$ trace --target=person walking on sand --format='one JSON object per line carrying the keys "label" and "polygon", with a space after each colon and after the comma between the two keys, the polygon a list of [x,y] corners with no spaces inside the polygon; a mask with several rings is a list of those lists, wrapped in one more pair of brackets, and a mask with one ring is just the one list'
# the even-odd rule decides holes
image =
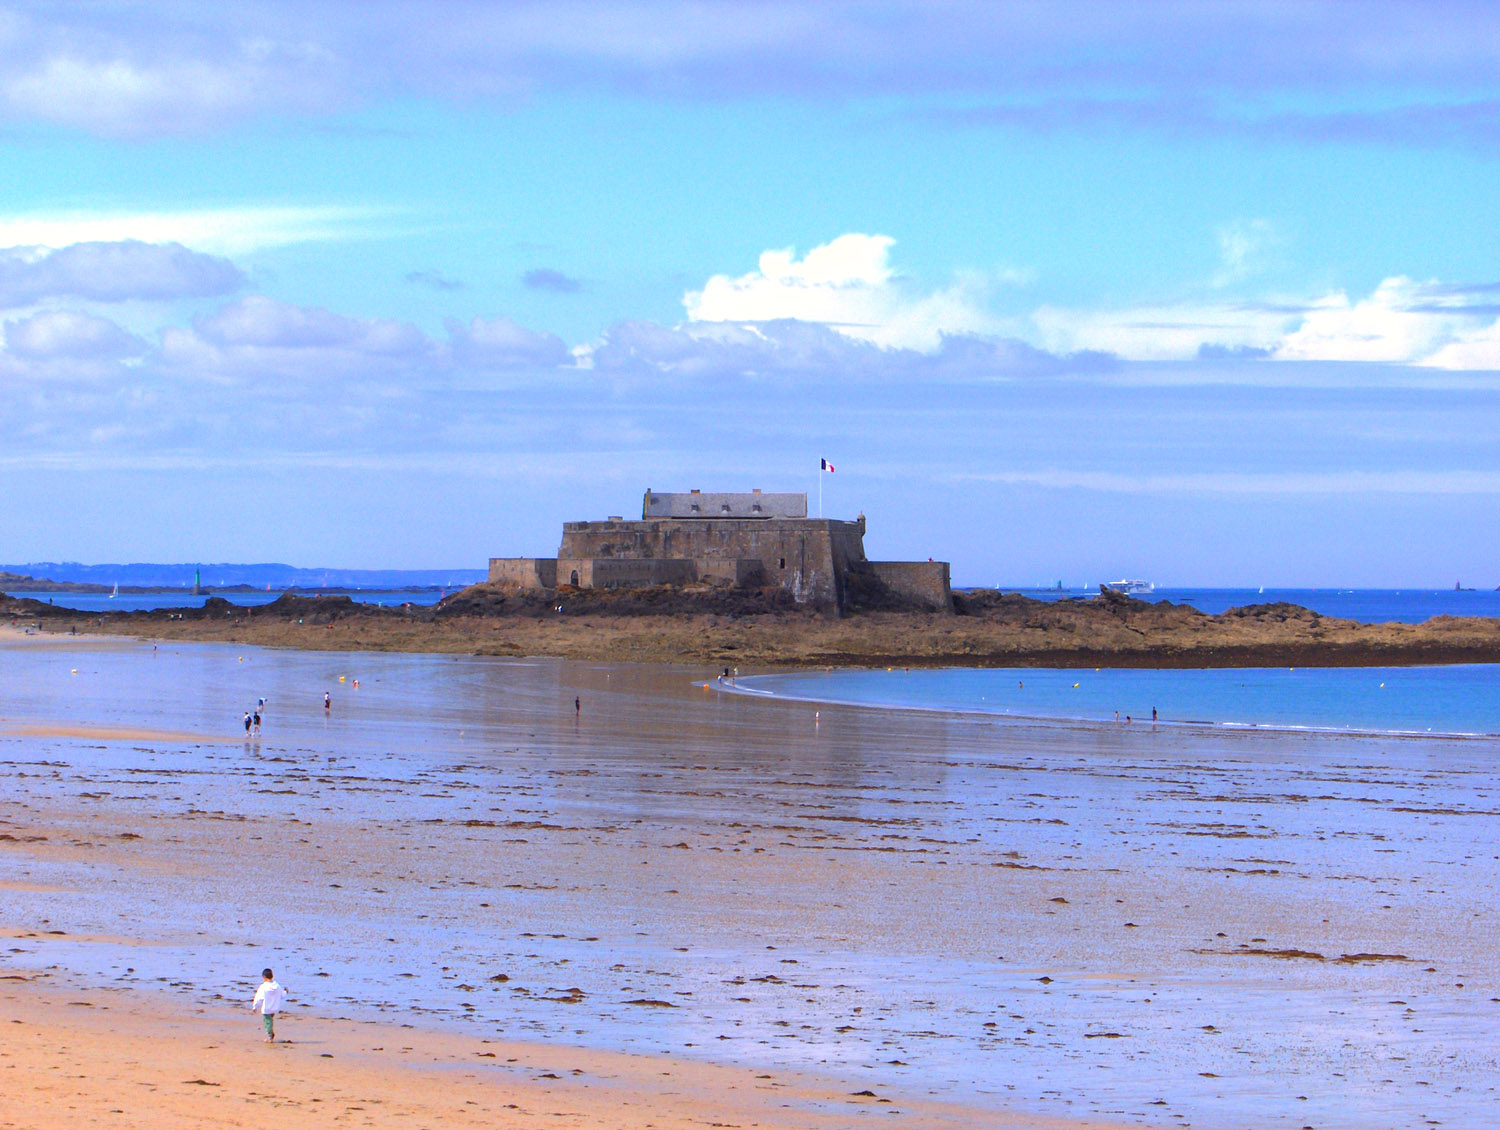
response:
{"label": "person walking on sand", "polygon": [[575,697],[575,717],[581,714],[581,697]]}
{"label": "person walking on sand", "polygon": [[257,989],[251,1005],[252,1011],[258,1011],[262,1014],[266,1043],[275,1041],[274,1024],[275,1015],[283,1008],[287,995],[285,989],[275,981],[273,970],[267,967],[263,971],[263,981]]}
{"label": "person walking on sand", "polygon": [[323,705],[326,713],[331,710],[331,693],[325,690]]}
{"label": "person walking on sand", "polygon": [[252,717],[249,711],[246,711],[244,717],[244,721],[243,721],[245,733],[247,737],[250,735],[252,724]]}

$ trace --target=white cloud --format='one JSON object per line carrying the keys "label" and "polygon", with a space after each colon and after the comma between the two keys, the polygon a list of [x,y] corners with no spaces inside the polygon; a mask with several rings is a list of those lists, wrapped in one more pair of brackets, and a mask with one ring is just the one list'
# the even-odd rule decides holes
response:
{"label": "white cloud", "polygon": [[388,210],[366,207],[326,206],[246,206],[174,211],[97,212],[92,210],[0,215],[0,246],[43,246],[55,249],[78,243],[137,241],[150,244],[179,244],[218,255],[242,254],[296,243],[333,241],[362,237],[378,221],[391,218]]}
{"label": "white cloud", "polygon": [[1220,266],[1212,280],[1214,287],[1224,287],[1243,280],[1263,270],[1276,250],[1284,241],[1279,231],[1270,221],[1260,218],[1236,220],[1220,227],[1216,234],[1220,255]]}
{"label": "white cloud", "polygon": [[1433,304],[1423,300],[1422,288],[1407,277],[1385,279],[1367,299],[1352,303],[1342,290],[1324,297],[1304,317],[1299,327],[1280,342],[1273,355],[1279,359],[1421,363],[1473,324],[1473,319],[1464,315],[1461,307],[1454,306],[1451,313],[1433,309]]}
{"label": "white cloud", "polygon": [[239,113],[253,106],[251,86],[242,72],[191,60],[147,67],[119,57],[96,60],[64,55],[45,59],[32,69],[12,74],[0,89],[6,102],[14,111],[58,124],[83,127],[111,134],[176,132]]}
{"label": "white cloud", "polygon": [[529,330],[506,316],[493,319],[473,318],[467,325],[455,319],[449,319],[446,324],[456,359],[483,367],[557,366],[572,362],[573,356],[565,343],[553,334]]}
{"label": "white cloud", "polygon": [[79,311],[56,310],[41,312],[25,318],[5,323],[5,347],[8,352],[19,357],[36,360],[67,359],[113,359],[139,356],[147,352],[147,344],[108,319]]}
{"label": "white cloud", "polygon": [[1093,348],[1131,361],[1177,361],[1236,353],[1282,361],[1387,364],[1458,370],[1500,370],[1500,327],[1489,288],[1469,290],[1395,276],[1383,280],[1366,298],[1354,300],[1342,289],[1309,299],[1283,297],[1264,302],[1167,304],[1109,310],[1042,307],[1031,318],[1042,346],[1059,353]]}
{"label": "white cloud", "polygon": [[1462,371],[1500,371],[1500,321],[1482,328],[1460,335],[1421,361],[1423,367]]}
{"label": "white cloud", "polygon": [[738,277],[715,275],[700,290],[686,293],[683,302],[690,321],[751,324],[790,319],[827,326],[853,338],[884,346],[932,351],[938,348],[945,335],[1000,334],[1006,324],[984,307],[990,286],[1002,276],[962,275],[946,288],[926,293],[916,292],[889,264],[889,252],[895,241],[890,236],[848,233],[811,250],[799,261],[791,248],[763,252],[758,269]]}
{"label": "white cloud", "polygon": [[27,307],[45,299],[63,297],[105,302],[170,299],[219,295],[238,289],[245,281],[244,275],[228,260],[193,252],[179,244],[151,244],[130,240],[115,242],[76,243],[56,250],[36,246],[0,248],[0,308]]}
{"label": "white cloud", "polygon": [[417,380],[431,372],[438,353],[433,342],[413,325],[392,320],[347,317],[321,308],[298,306],[253,294],[224,307],[212,315],[195,319],[190,328],[168,327],[163,330],[159,359],[163,366],[177,373],[220,381],[253,380],[268,388],[270,376],[298,381],[372,377]]}
{"label": "white cloud", "polygon": [[1299,314],[1261,305],[1221,303],[1133,307],[1115,310],[1072,309],[1045,305],[1034,312],[1032,320],[1043,347],[1058,353],[1095,349],[1132,360],[1178,360],[1196,357],[1205,346],[1231,349],[1274,350],[1299,321]]}

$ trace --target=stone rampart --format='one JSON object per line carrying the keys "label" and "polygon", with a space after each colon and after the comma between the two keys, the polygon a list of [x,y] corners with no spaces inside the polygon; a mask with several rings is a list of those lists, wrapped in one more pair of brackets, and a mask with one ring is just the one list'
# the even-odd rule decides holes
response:
{"label": "stone rampart", "polygon": [[797,602],[842,612],[851,604],[890,597],[939,609],[952,609],[948,565],[940,562],[868,562],[863,549],[864,515],[854,522],[806,517],[806,496],[799,494],[646,492],[641,520],[567,521],[556,559],[496,558],[490,560],[490,582],[530,590],[549,590],[557,587],[616,588],[707,583],[747,587],[774,586],[790,592]]}
{"label": "stone rampart", "polygon": [[528,590],[550,589],[556,587],[558,561],[554,558],[490,558],[488,582]]}
{"label": "stone rampart", "polygon": [[933,609],[952,610],[952,596],[949,563],[936,561],[912,562],[870,561],[865,567],[893,594]]}
{"label": "stone rampart", "polygon": [[[764,582],[791,590],[798,601],[823,606],[843,607],[843,576],[853,563],[863,562],[863,522],[847,522],[828,519],[660,519],[635,521],[615,520],[564,523],[560,560],[661,559],[704,561],[759,561]],[[566,579],[567,570],[559,572],[559,579]]]}

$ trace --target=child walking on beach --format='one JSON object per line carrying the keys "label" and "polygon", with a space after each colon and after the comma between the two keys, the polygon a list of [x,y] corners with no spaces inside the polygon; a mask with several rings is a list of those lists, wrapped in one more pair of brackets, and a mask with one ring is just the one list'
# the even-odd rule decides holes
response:
{"label": "child walking on beach", "polygon": [[282,1008],[286,999],[286,990],[275,981],[273,970],[267,967],[263,972],[263,981],[257,989],[251,1005],[252,1010],[262,1012],[265,1035],[265,1042],[275,1042],[274,1021],[276,1015]]}

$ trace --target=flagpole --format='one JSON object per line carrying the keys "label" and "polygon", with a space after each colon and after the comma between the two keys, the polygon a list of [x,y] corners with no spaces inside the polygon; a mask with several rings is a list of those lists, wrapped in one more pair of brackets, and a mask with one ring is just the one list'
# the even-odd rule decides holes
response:
{"label": "flagpole", "polygon": [[823,515],[823,471],[820,463],[820,469],[818,473],[818,516],[821,521]]}

